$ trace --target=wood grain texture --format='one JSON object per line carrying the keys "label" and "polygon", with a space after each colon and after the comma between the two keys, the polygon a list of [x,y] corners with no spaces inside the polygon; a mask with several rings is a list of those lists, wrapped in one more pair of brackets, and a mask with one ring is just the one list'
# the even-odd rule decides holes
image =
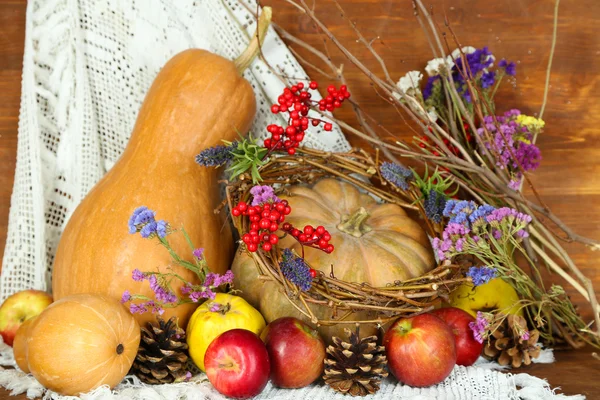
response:
{"label": "wood grain texture", "polygon": [[[600,176],[600,37],[595,32],[600,20],[600,3],[596,0],[563,0],[561,4],[558,40],[552,73],[551,86],[545,115],[546,131],[538,140],[544,159],[542,165],[532,178],[548,206],[578,233],[598,239],[600,235]],[[505,57],[518,63],[517,82],[513,85],[505,85],[498,97],[499,112],[516,107],[529,114],[538,112],[542,102],[545,71],[551,41],[554,0],[500,0],[492,2],[477,0],[428,0],[441,24],[444,12],[463,45],[488,46],[499,59]],[[26,0],[0,0],[0,161],[0,257],[3,253],[15,163]],[[393,78],[398,79],[409,70],[422,69],[431,56],[425,37],[414,17],[410,0],[340,0],[349,16],[368,39],[375,39],[374,47],[383,54]],[[597,379],[600,369],[600,362],[590,357],[590,349],[584,351],[557,353],[558,362],[550,365],[536,365],[518,370],[545,378],[568,394],[582,393],[590,399],[600,398],[600,384]],[[354,98],[382,124],[400,137],[408,138],[413,135],[401,117],[387,107],[371,89],[366,79],[345,61],[344,66]],[[308,20],[283,0],[265,0],[262,4],[274,6],[274,20],[287,30],[319,48],[323,46],[322,37]],[[352,51],[374,69],[379,68],[367,51],[356,42],[351,30],[331,0],[316,1],[318,15]],[[575,261],[595,283],[597,294],[600,288],[600,273],[595,263],[597,255],[578,245],[568,245],[568,249]],[[336,64],[344,61],[332,45],[327,45]],[[348,109],[342,111],[337,115],[355,123]],[[582,305],[582,314],[590,316],[579,296],[573,295],[574,301]],[[7,392],[0,390],[0,400],[9,398],[24,399],[24,396],[9,397]],[[324,81],[317,73],[306,68],[317,80]],[[355,145],[364,145],[360,141],[350,138]],[[305,57],[307,52],[297,49]]]}

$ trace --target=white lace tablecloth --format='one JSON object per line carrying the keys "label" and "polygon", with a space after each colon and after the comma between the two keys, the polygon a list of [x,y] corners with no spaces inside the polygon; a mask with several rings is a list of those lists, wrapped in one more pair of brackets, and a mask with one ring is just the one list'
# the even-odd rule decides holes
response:
{"label": "white lace tablecloth", "polygon": [[[125,147],[145,94],[159,70],[177,52],[191,47],[204,48],[231,59],[240,54],[247,44],[256,24],[253,14],[236,0],[29,0],[27,12],[16,172],[9,218],[9,226],[0,281],[0,302],[16,291],[33,288],[49,290],[53,256],[63,227],[76,206],[97,181],[111,168]],[[371,398],[430,399],[532,399],[557,398],[544,381],[525,374],[510,375],[483,368],[456,367],[451,376],[442,384],[428,389],[413,389],[387,380],[379,393]],[[114,391],[103,387],[81,398],[88,399],[197,399],[222,398],[208,383],[195,382],[151,387],[142,385],[133,378],[129,378]],[[255,90],[258,107],[253,133],[262,137],[266,132],[265,127],[277,118],[270,113],[270,106],[285,86],[262,61],[256,60],[244,74]],[[307,75],[271,28],[262,51],[272,67],[287,76],[303,79]],[[46,391],[32,377],[17,370],[1,370],[0,384],[16,392],[53,399],[63,398]],[[315,386],[297,390],[281,390],[269,386],[258,398],[281,399],[317,399],[343,398],[325,387]],[[333,132],[322,134],[311,127],[305,143],[316,148],[338,151],[348,150],[349,144],[336,126]],[[11,349],[1,344],[0,365],[13,365]],[[255,0],[246,0],[251,10],[256,8]]]}

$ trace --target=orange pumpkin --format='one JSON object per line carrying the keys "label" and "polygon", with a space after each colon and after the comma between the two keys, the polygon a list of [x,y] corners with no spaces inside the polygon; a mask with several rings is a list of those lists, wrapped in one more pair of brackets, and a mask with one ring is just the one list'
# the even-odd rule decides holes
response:
{"label": "orange pumpkin", "polygon": [[[289,188],[289,196],[280,196],[291,204],[292,212],[285,220],[301,230],[305,225],[323,226],[331,233],[330,243],[335,246],[334,252],[330,254],[311,248],[305,248],[305,259],[313,268],[329,274],[332,267],[336,278],[350,282],[365,282],[379,288],[393,282],[420,276],[435,267],[435,261],[427,235],[418,223],[409,217],[401,207],[393,204],[378,204],[371,196],[361,193],[354,185],[333,179],[323,179],[312,187],[296,186]],[[274,283],[258,279],[258,273],[251,258],[244,253],[236,255],[232,268],[235,275],[235,286],[243,291],[242,296],[262,312],[267,322],[285,316],[292,316],[306,320],[287,300]],[[313,305],[312,310],[320,319],[331,319],[331,308]],[[320,331],[326,337],[333,335],[343,335],[343,325],[332,327],[321,327]],[[290,247],[301,255],[300,245],[289,237],[281,241],[280,247]],[[353,318],[365,318],[368,313],[356,313]]]}
{"label": "orange pumpkin", "polygon": [[[176,55],[166,64],[157,76],[146,96],[127,147],[115,165],[95,186],[74,211],[62,235],[54,261],[52,287],[55,300],[79,293],[97,293],[120,299],[125,290],[154,298],[148,282],[135,282],[131,279],[133,270],[175,272],[194,285],[199,283],[194,273],[174,263],[166,250],[155,242],[128,233],[127,222],[137,206],[146,206],[157,213],[157,218],[166,220],[176,229],[184,226],[194,244],[205,249],[207,263],[214,272],[223,273],[228,269],[233,255],[232,235],[224,214],[213,213],[221,200],[217,182],[219,173],[216,169],[200,167],[195,162],[195,155],[205,149],[238,137],[238,132],[247,132],[253,121],[256,109],[255,98],[251,85],[241,75],[256,53],[259,44],[255,43],[234,62],[204,50],[190,49]],[[177,317],[181,326],[186,326],[196,304],[183,304],[175,308],[167,309],[163,318]],[[168,236],[173,250],[185,259],[192,260],[191,250],[182,234]],[[261,38],[265,35],[270,19],[270,8],[264,7],[260,22]],[[141,326],[155,319],[150,313],[135,315]],[[173,286],[177,293],[182,284],[178,281]]]}
{"label": "orange pumpkin", "polygon": [[30,373],[28,365],[26,355],[27,343],[27,339],[29,335],[30,329],[38,316],[25,320],[21,325],[16,332],[13,343],[13,348],[14,358],[16,363],[21,370],[26,373]]}
{"label": "orange pumpkin", "polygon": [[31,326],[27,339],[26,354],[28,365],[31,373],[43,386],[60,394],[73,396],[90,391],[102,385],[107,385],[112,388],[122,381],[133,364],[140,342],[140,328],[136,321],[126,308],[116,300],[104,296],[81,294],[64,298],[55,302],[42,312]]}

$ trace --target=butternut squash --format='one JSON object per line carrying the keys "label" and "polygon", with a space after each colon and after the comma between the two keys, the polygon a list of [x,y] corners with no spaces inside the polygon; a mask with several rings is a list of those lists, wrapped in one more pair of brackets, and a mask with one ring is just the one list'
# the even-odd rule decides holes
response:
{"label": "butternut squash", "polygon": [[[147,282],[134,282],[131,278],[134,269],[166,272],[169,267],[191,282],[197,283],[194,274],[172,263],[168,252],[155,242],[128,233],[127,222],[135,208],[143,205],[157,212],[157,218],[167,220],[175,229],[184,226],[194,244],[204,248],[209,267],[215,272],[224,273],[230,264],[233,253],[232,235],[223,215],[213,213],[220,201],[216,170],[197,166],[194,159],[198,152],[248,131],[256,112],[255,98],[251,85],[240,75],[256,54],[270,21],[271,10],[265,6],[259,22],[258,33],[247,50],[234,62],[204,50],[190,49],[175,55],[158,74],[144,100],[128,145],[115,165],[95,186],[74,211],[62,235],[54,261],[52,289],[55,300],[77,293],[97,293],[119,300],[125,290],[153,297]],[[164,318],[178,316],[181,326],[185,326],[194,310],[195,304],[187,304],[166,311]],[[190,250],[182,235],[168,236],[174,250],[183,257],[191,258]],[[155,319],[150,313],[135,315],[140,325]]]}

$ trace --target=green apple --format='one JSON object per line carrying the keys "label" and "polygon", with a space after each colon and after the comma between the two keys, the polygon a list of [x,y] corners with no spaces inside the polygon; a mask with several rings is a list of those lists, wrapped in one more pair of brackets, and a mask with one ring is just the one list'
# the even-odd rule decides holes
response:
{"label": "green apple", "polygon": [[14,338],[18,329],[23,322],[38,315],[53,302],[52,296],[43,291],[30,289],[18,292],[8,297],[0,307],[0,334],[7,345],[12,346]]}

